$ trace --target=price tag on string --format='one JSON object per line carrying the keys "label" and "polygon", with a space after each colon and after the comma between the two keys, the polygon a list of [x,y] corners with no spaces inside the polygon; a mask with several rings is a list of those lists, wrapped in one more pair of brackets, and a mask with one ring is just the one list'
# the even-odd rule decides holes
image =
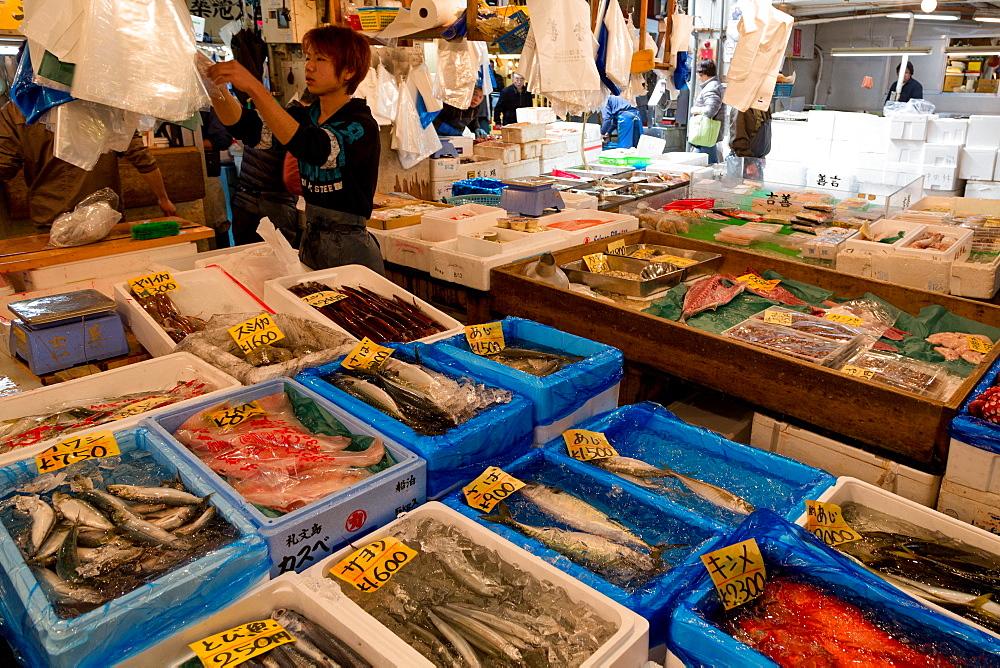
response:
{"label": "price tag on string", "polygon": [[595,459],[603,459],[619,456],[616,450],[610,444],[603,433],[579,429],[566,430],[562,435],[566,445],[568,454],[572,457],[581,461],[589,461]]}
{"label": "price tag on string", "polygon": [[491,511],[498,503],[523,487],[525,483],[508,474],[499,468],[490,466],[482,474],[462,489],[465,499],[469,506],[485,512]]}
{"label": "price tag on string", "polygon": [[179,289],[179,287],[169,271],[163,271],[134,278],[128,279],[127,284],[134,294],[138,297],[147,297]]}
{"label": "price tag on string", "polygon": [[615,253],[620,250],[626,245],[624,239],[617,240],[608,242],[607,247],[607,252],[610,254]]}
{"label": "price tag on string", "polygon": [[854,326],[859,326],[864,324],[864,320],[860,317],[844,314],[832,313],[828,313],[823,317],[825,319],[844,324]]}
{"label": "price tag on string", "polygon": [[863,378],[867,380],[872,380],[876,374],[876,370],[859,367],[852,365],[846,365],[840,369],[842,373],[856,377]]}
{"label": "price tag on string", "polygon": [[479,355],[487,355],[499,353],[506,347],[503,330],[502,323],[498,321],[491,323],[466,326],[464,329],[466,338],[472,352]]}
{"label": "price tag on string", "polygon": [[347,298],[349,295],[333,290],[328,290],[309,294],[301,297],[302,301],[315,308],[319,309]]}
{"label": "price tag on string", "polygon": [[762,291],[771,291],[777,287],[780,282],[780,279],[767,280],[755,274],[749,273],[736,278],[737,281],[746,283],[749,288]]}
{"label": "price tag on string", "polygon": [[991,352],[993,348],[993,344],[985,341],[975,336],[969,335],[967,339],[970,349],[975,352],[985,354]]}
{"label": "price tag on string", "polygon": [[34,458],[37,470],[41,472],[52,472],[81,461],[106,457],[120,454],[119,447],[111,431],[105,430],[74,438],[67,439],[49,448]]}
{"label": "price tag on string", "polygon": [[112,420],[117,420],[140,414],[158,407],[165,401],[162,397],[152,397],[131,404],[120,409],[112,415]]}
{"label": "price tag on string", "polygon": [[234,427],[255,416],[267,415],[267,411],[261,408],[257,401],[252,401],[247,403],[220,411],[214,412],[206,416],[207,421],[216,427],[221,428]]}
{"label": "price tag on string", "polygon": [[763,313],[763,318],[764,322],[787,326],[791,326],[793,323],[793,314],[787,311],[769,310],[765,310]]}
{"label": "price tag on string", "polygon": [[822,540],[828,545],[833,546],[861,539],[861,535],[849,526],[843,518],[841,508],[835,504],[809,500],[805,501],[807,511],[806,530]]}
{"label": "price tag on string", "polygon": [[286,337],[274,321],[270,314],[264,313],[234,326],[229,328],[228,331],[242,352],[249,353],[263,346],[268,345]]}
{"label": "price tag on string", "polygon": [[259,621],[249,622],[188,645],[206,668],[222,668],[241,664],[254,657],[270,651],[276,647],[296,640],[273,618]]}
{"label": "price tag on string", "polygon": [[361,341],[342,361],[341,366],[348,369],[360,369],[377,371],[383,367],[394,351],[393,349],[376,344],[365,336]]}
{"label": "price tag on string", "polygon": [[405,565],[418,555],[416,551],[397,539],[388,537],[373,542],[349,555],[330,569],[331,574],[347,582],[362,592],[374,592],[387,582]]}
{"label": "price tag on string", "polygon": [[583,256],[584,262],[590,271],[594,273],[603,273],[609,271],[610,269],[604,253],[595,253],[593,254]]}
{"label": "price tag on string", "polygon": [[766,572],[763,557],[754,538],[719,549],[701,556],[701,560],[708,571],[726,610],[730,610],[756,598],[762,594],[766,579]]}

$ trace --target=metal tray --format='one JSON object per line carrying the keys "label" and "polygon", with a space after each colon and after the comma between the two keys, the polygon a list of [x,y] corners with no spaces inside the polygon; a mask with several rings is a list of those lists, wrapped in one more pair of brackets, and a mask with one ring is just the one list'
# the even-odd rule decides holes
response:
{"label": "metal tray", "polygon": [[585,178],[597,179],[629,174],[633,171],[633,168],[625,166],[616,166],[593,164],[588,165],[577,165],[572,167],[562,168],[562,171],[584,177]]}
{"label": "metal tray", "polygon": [[642,262],[647,262],[651,260],[628,257],[638,250],[649,249],[661,254],[694,260],[695,264],[681,268],[684,274],[682,280],[687,280],[694,277],[717,273],[723,261],[723,256],[719,254],[701,251],[696,251],[652,244],[635,244],[622,247],[619,252],[630,259],[637,259]]}
{"label": "metal tray", "polygon": [[[680,283],[683,275],[683,270],[679,269],[651,280],[639,281],[624,279],[591,272],[587,268],[585,263],[582,259],[562,265],[570,281],[584,284],[590,287],[633,297],[642,298],[664,291]],[[648,265],[647,261],[615,255],[604,254],[609,267],[612,271],[625,271],[638,274]]]}
{"label": "metal tray", "polygon": [[9,303],[7,308],[16,316],[29,325],[43,325],[71,318],[77,318],[112,311],[117,307],[116,302],[99,291],[92,289],[82,290]]}

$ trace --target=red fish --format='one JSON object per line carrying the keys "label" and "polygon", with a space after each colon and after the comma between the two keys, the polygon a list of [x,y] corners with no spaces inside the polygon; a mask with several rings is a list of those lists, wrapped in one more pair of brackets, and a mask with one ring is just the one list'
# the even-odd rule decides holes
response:
{"label": "red fish", "polygon": [[689,287],[685,295],[680,321],[684,322],[690,317],[707,310],[713,310],[732,301],[735,297],[746,289],[746,284],[741,282],[728,287],[723,282],[727,277],[716,275],[706,277],[698,281]]}
{"label": "red fish", "polygon": [[[777,301],[784,304],[793,306],[808,305],[813,315],[823,315],[823,310],[811,305],[797,297],[789,290],[779,285],[770,290],[760,290],[749,286],[745,289],[760,296]],[[761,277],[761,274],[751,267],[747,267],[744,273]],[[727,277],[734,281],[736,277]]]}

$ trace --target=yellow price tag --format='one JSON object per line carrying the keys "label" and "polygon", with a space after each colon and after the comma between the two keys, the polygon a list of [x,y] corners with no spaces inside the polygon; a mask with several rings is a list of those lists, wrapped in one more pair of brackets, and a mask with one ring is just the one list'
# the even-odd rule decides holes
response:
{"label": "yellow price tag", "polygon": [[162,405],[165,400],[163,397],[152,397],[134,403],[124,407],[111,416],[111,420],[118,420],[140,414],[156,408]]}
{"label": "yellow price tag", "polygon": [[105,430],[87,435],[64,440],[44,451],[34,458],[37,470],[41,472],[52,472],[81,461],[106,457],[121,454],[118,445],[111,431]]}
{"label": "yellow price tag", "polygon": [[498,321],[491,323],[466,326],[464,329],[467,341],[473,353],[480,355],[487,355],[499,353],[506,347],[503,330],[502,323]]}
{"label": "yellow price tag", "polygon": [[462,489],[467,503],[472,507],[487,512],[491,511],[498,503],[523,487],[525,483],[508,474],[499,468],[490,466],[482,474]]}
{"label": "yellow price tag", "polygon": [[347,582],[359,590],[365,592],[374,592],[387,582],[406,564],[419,554],[416,551],[395,538],[388,537],[373,542],[349,555],[330,569],[331,574]]}
{"label": "yellow price tag", "polygon": [[876,374],[876,370],[859,367],[852,365],[846,365],[841,368],[841,372],[845,374],[869,380],[872,380]]}
{"label": "yellow price tag", "polygon": [[967,338],[970,349],[975,352],[986,354],[992,351],[993,347],[993,343],[988,343],[984,341],[976,336],[969,335]]}
{"label": "yellow price tag", "polygon": [[348,369],[360,369],[376,371],[382,368],[394,351],[393,349],[376,344],[365,336],[361,341],[342,361],[341,366]]}
{"label": "yellow price tag", "polygon": [[569,455],[581,461],[589,461],[595,459],[603,459],[620,456],[611,444],[603,433],[579,429],[569,429],[562,434]]}
{"label": "yellow price tag", "polygon": [[209,423],[214,426],[220,428],[234,427],[253,417],[268,414],[255,400],[244,404],[208,414],[206,418]]}
{"label": "yellow price tag", "polygon": [[164,271],[133,278],[127,280],[128,286],[137,297],[149,297],[158,294],[175,290],[179,287],[169,271]]}
{"label": "yellow price tag", "polygon": [[841,508],[835,504],[809,500],[805,501],[807,511],[806,530],[822,540],[828,545],[833,546],[861,539],[861,535],[849,526],[843,518]]}
{"label": "yellow price tag", "polygon": [[787,326],[791,326],[793,323],[793,314],[787,311],[765,310],[763,313],[763,318],[764,322]]}
{"label": "yellow price tag", "polygon": [[347,298],[349,296],[336,290],[329,290],[309,294],[301,297],[302,301],[317,309],[322,308],[328,305]]}
{"label": "yellow price tag", "polygon": [[757,275],[749,273],[736,278],[737,281],[746,283],[749,288],[762,291],[771,291],[779,285],[780,279],[767,280]]}
{"label": "yellow price tag", "polygon": [[638,259],[649,259],[658,254],[656,250],[648,248],[641,248],[634,251],[630,254],[630,257]]}
{"label": "yellow price tag", "polygon": [[249,622],[188,645],[206,668],[220,668],[242,664],[251,658],[268,652],[280,645],[296,641],[277,621],[270,619],[258,621]]}
{"label": "yellow price tag", "polygon": [[983,226],[988,228],[995,227],[1000,227],[1000,218],[987,218]]}
{"label": "yellow price tag", "polygon": [[708,571],[726,610],[732,609],[760,596],[766,581],[766,572],[763,557],[754,538],[719,549],[701,556],[701,560]]}
{"label": "yellow price tag", "polygon": [[619,250],[623,248],[626,244],[624,239],[620,239],[614,241],[608,242],[607,247],[607,251],[609,254]]}
{"label": "yellow price tag", "polygon": [[270,314],[264,313],[227,329],[241,351],[249,353],[265,345],[271,344],[286,337],[274,321]]}
{"label": "yellow price tag", "polygon": [[594,273],[601,273],[611,270],[605,258],[605,253],[595,253],[593,254],[583,256],[584,262],[590,271]]}
{"label": "yellow price tag", "polygon": [[697,263],[697,261],[689,258],[667,255],[663,255],[659,256],[655,256],[656,261],[669,263],[681,268],[689,266]]}
{"label": "yellow price tag", "polygon": [[852,326],[859,326],[864,324],[864,320],[862,318],[845,314],[828,313],[823,317],[825,319]]}

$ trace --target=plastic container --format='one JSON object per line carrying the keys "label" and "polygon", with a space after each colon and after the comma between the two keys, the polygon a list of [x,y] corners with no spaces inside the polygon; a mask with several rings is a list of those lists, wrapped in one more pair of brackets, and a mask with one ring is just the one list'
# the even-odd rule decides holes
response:
{"label": "plastic container", "polygon": [[[215,490],[240,510],[255,530],[267,541],[270,560],[270,575],[274,577],[288,571],[302,571],[350,540],[394,519],[398,513],[424,502],[426,494],[426,463],[401,445],[396,439],[335,406],[315,392],[290,379],[276,379],[241,389],[173,411],[166,411],[146,422],[176,453],[210,482]],[[303,507],[276,518],[266,516],[176,439],[172,435],[189,417],[224,402],[239,405],[281,392],[293,391],[310,398],[353,433],[379,436],[396,464],[346,488],[332,493]]]}
{"label": "plastic container", "polygon": [[493,227],[475,234],[480,235],[485,232],[494,233],[499,241],[489,241],[471,234],[460,234],[456,239],[455,250],[461,253],[466,253],[483,257],[490,257],[495,255],[528,252],[532,254],[539,252],[538,249],[553,250],[561,248],[565,237],[558,231],[523,232],[514,230]]}
{"label": "plastic container", "polygon": [[970,393],[949,426],[949,431],[952,438],[948,456],[946,477],[954,483],[980,491],[1000,494],[1000,425],[973,415],[969,412],[969,404],[997,383],[997,378],[1000,373],[1000,363],[994,363]]}
{"label": "plastic container", "polygon": [[875,255],[879,254],[886,255],[891,254],[896,248],[920,235],[926,227],[922,224],[908,221],[901,219],[884,219],[871,224],[870,229],[874,235],[886,234],[893,235],[901,231],[905,232],[903,237],[891,244],[861,239],[859,234],[844,241],[843,251],[858,255]]}
{"label": "plastic container", "polygon": [[539,226],[549,229],[558,229],[564,233],[572,245],[577,245],[637,230],[639,226],[638,220],[635,216],[608,212],[597,210],[588,210],[584,211],[566,211],[543,216],[539,220]]}
{"label": "plastic container", "polygon": [[431,248],[445,242],[437,241],[429,241],[423,238],[424,230],[423,225],[418,225],[392,230],[387,236],[383,252],[386,260],[398,264],[425,272],[430,272],[431,258]]}
{"label": "plastic container", "polygon": [[943,367],[898,354],[866,350],[861,350],[845,361],[842,366],[853,366],[875,372],[869,381],[934,399],[947,389],[948,384],[946,380],[948,373]]}
{"label": "plastic container", "polygon": [[[207,320],[216,314],[273,312],[268,306],[218,268],[208,267],[201,269],[172,273],[179,289],[166,293],[182,315],[194,316]],[[126,324],[146,350],[154,357],[165,355],[172,351],[176,344],[157,322],[143,309],[132,295],[125,281],[114,286],[114,297],[119,306],[118,310]]]}
{"label": "plastic container", "polygon": [[[164,639],[184,625],[197,620],[238,597],[266,577],[266,547],[264,541],[227,499],[214,495],[210,502],[221,516],[238,530],[240,535],[234,541],[211,552],[74,619],[60,619],[6,529],[0,530],[0,594],[6,637],[29,665],[59,668],[85,668],[111,665]],[[149,451],[155,461],[176,472],[189,492],[203,496],[215,491],[205,478],[161,443],[158,437],[144,429],[115,432],[115,437],[122,453],[137,449]],[[9,486],[37,475],[35,461],[31,460],[0,469],[0,481]]]}
{"label": "plastic container", "polygon": [[[645,662],[648,651],[648,624],[644,619],[540,558],[516,545],[500,538],[493,532],[442,504],[430,502],[372,533],[367,539],[376,539],[390,534],[400,521],[416,521],[425,517],[456,527],[479,544],[495,552],[505,561],[541,580],[563,588],[572,600],[589,605],[604,619],[616,625],[619,631],[582,664],[580,668],[633,668]],[[342,602],[349,612],[349,619],[366,625],[374,624],[383,633],[391,632],[339,591],[340,585],[334,581],[331,600]],[[302,575],[313,579],[327,578],[330,569],[353,550],[362,547],[360,543],[335,554]],[[405,663],[395,664],[410,666],[433,666],[415,650],[410,649],[410,655]]]}
{"label": "plastic container", "polygon": [[[476,245],[477,252],[463,252],[460,248],[460,244],[469,249],[461,242],[462,237],[436,245],[432,250],[430,273],[432,277],[466,286],[473,289],[486,291],[490,289],[490,273],[492,268],[545,252],[559,250],[569,246],[573,243],[562,234],[547,230],[542,232],[529,234],[518,245],[508,249],[508,244],[495,244],[491,242],[482,242]],[[500,249],[487,248],[481,244],[492,244]],[[486,251],[496,251],[491,254],[483,255]],[[551,236],[558,233],[558,238]]]}
{"label": "plastic container", "polygon": [[[900,255],[932,259],[944,262],[962,261],[968,258],[971,249],[974,230],[943,225],[928,225],[916,236],[903,239],[901,244],[895,248],[894,252]],[[951,246],[945,250],[918,249],[911,247],[927,234],[942,234],[946,240],[952,240]]]}
{"label": "plastic container", "polygon": [[427,213],[422,216],[422,237],[428,241],[445,241],[456,238],[460,233],[473,232],[495,225],[499,218],[508,215],[503,208],[473,204],[465,204],[438,212]]}
{"label": "plastic container", "polygon": [[399,10],[399,7],[358,7],[357,12],[362,30],[367,31],[379,31],[389,26],[395,18]]}
{"label": "plastic container", "polygon": [[751,318],[722,332],[721,335],[780,354],[785,355],[808,362],[825,366],[832,366],[844,358],[854,345],[850,342],[839,342],[779,325]]}

